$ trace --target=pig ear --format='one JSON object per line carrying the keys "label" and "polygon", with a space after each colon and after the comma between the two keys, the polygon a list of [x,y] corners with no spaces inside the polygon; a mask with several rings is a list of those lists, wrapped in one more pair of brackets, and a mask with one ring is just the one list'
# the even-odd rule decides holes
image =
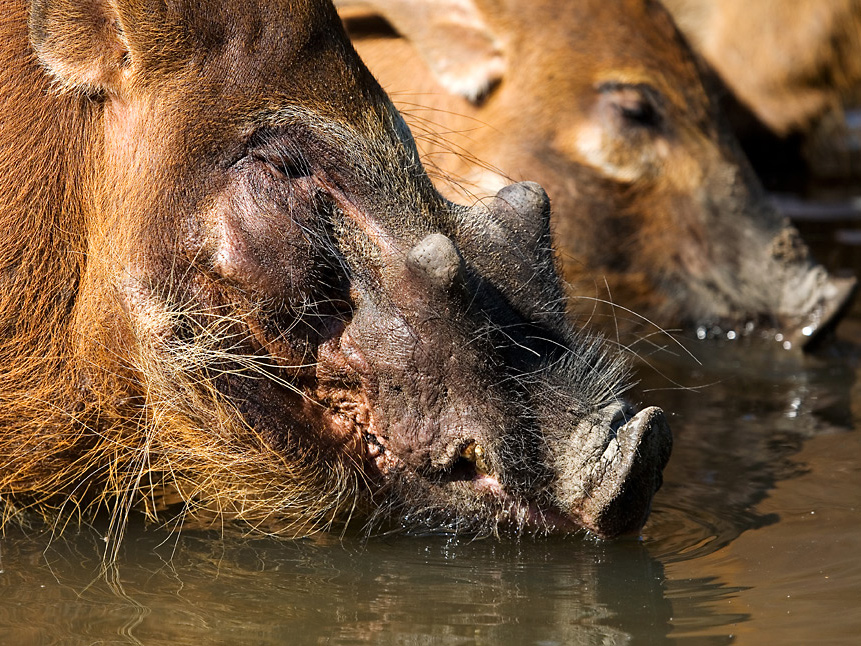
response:
{"label": "pig ear", "polygon": [[502,78],[507,68],[501,45],[473,0],[334,0],[339,8],[365,7],[373,9],[383,17],[403,36],[412,43],[439,83],[450,93],[460,95],[476,103]]}
{"label": "pig ear", "polygon": [[98,93],[117,90],[123,69],[129,65],[129,47],[124,35],[119,13],[112,0],[33,0],[30,4],[29,33],[31,42],[40,61],[55,78],[68,88],[75,88],[87,93]]}

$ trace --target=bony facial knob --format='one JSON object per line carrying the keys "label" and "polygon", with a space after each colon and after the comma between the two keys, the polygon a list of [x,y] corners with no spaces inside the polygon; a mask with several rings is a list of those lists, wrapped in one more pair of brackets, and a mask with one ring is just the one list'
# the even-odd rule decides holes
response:
{"label": "bony facial knob", "polygon": [[463,261],[456,247],[451,239],[441,233],[433,233],[423,239],[410,250],[407,256],[407,266],[416,274],[420,276],[436,288],[444,290],[450,289],[463,271]]}

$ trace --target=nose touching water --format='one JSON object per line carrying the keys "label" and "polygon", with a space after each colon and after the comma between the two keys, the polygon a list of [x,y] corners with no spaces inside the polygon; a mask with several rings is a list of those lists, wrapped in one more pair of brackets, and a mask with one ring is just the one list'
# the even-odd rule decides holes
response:
{"label": "nose touching water", "polygon": [[[133,510],[165,524],[228,527],[296,537],[322,530],[437,532],[479,536],[587,532],[605,538],[638,532],[647,520],[673,441],[661,409],[635,406],[625,398],[634,380],[627,359],[589,328],[598,325],[623,335],[628,311],[661,326],[750,336],[779,334],[797,347],[821,337],[850,300],[856,281],[832,276],[812,259],[796,230],[774,212],[717,111],[696,62],[666,13],[653,1],[583,2],[562,15],[550,0],[486,12],[484,3],[438,3],[459,12],[461,67],[440,66],[438,30],[431,48],[414,15],[437,17],[424,2],[374,4],[403,35],[358,32],[378,21],[345,17],[364,67],[329,0],[141,1],[4,0],[0,36],[2,106],[0,200],[0,470],[0,499],[6,519],[36,512],[53,523],[104,514],[117,538]],[[453,120],[440,126],[445,145],[419,121],[419,146],[385,91],[404,92],[385,64],[393,60],[424,95],[428,109]],[[597,39],[593,24],[614,25],[614,38]],[[431,183],[421,158],[449,180]],[[438,156],[449,145],[470,154]],[[624,36],[629,52],[612,45]]]}
{"label": "nose touching water", "polygon": [[626,362],[569,321],[551,244],[549,199],[537,184],[516,183],[467,208],[442,199],[426,177],[408,129],[352,48],[329,2],[250,0],[231,2],[4,1],[0,29],[0,87],[3,94],[0,283],[0,493],[6,518],[35,511],[56,522],[105,512],[117,537],[132,509],[164,522],[227,523],[292,536],[347,523],[371,533],[391,528],[476,535],[586,530],[608,537],[640,530],[670,453],[671,434],[659,408],[637,410],[623,399],[630,381]]}

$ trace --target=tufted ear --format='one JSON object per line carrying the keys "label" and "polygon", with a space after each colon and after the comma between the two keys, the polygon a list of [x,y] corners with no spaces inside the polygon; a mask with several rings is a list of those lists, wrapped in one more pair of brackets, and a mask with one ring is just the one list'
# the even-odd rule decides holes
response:
{"label": "tufted ear", "polygon": [[123,69],[130,64],[130,50],[124,34],[121,18],[115,2],[111,0],[32,0],[30,4],[29,32],[31,44],[44,67],[68,89],[74,88],[90,94],[117,91]]}
{"label": "tufted ear", "polygon": [[334,0],[337,8],[367,7],[379,13],[404,37],[412,43],[439,83],[451,93],[463,96],[473,102],[477,102],[504,76],[506,65],[501,44],[485,20],[474,0]]}

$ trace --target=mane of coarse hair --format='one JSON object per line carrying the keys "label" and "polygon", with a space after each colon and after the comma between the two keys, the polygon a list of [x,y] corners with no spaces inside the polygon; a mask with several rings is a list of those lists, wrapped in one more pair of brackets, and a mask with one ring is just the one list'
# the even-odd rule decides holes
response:
{"label": "mane of coarse hair", "polygon": [[[291,462],[261,441],[213,386],[208,362],[219,350],[211,344],[223,316],[185,341],[182,348],[164,346],[160,339],[136,333],[131,321],[120,321],[130,332],[122,341],[130,357],[119,357],[82,331],[75,323],[105,312],[86,312],[79,291],[88,268],[87,205],[99,200],[84,194],[99,166],[98,154],[100,99],[57,89],[27,42],[27,2],[0,0],[0,84],[2,119],[0,130],[0,293],[0,525],[33,511],[61,527],[68,521],[106,511],[112,516],[112,538],[120,538],[131,508],[141,508],[161,522],[180,521],[189,515],[218,522],[235,519],[267,531],[296,535],[314,531],[348,515],[357,499],[358,477],[344,465],[309,454],[292,456]],[[263,374],[260,367],[250,363],[238,369]]]}

